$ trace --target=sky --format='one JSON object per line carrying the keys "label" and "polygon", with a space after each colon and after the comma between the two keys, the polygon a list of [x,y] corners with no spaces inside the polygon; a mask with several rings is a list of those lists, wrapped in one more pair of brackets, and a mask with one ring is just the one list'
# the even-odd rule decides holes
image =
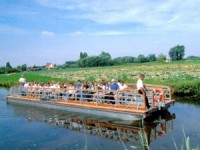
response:
{"label": "sky", "polygon": [[24,64],[28,66],[39,65],[45,65],[46,63],[59,64],[63,64],[67,61],[75,60],[79,59],[80,52],[85,52],[90,56],[98,55],[103,51],[108,52],[114,58],[122,56],[132,56],[136,57],[141,54],[147,56],[150,54],[158,55],[163,54],[169,57],[168,53],[171,48],[177,45],[185,45],[185,57],[190,56],[200,56],[200,0],[0,0],[0,66],[5,66],[8,61],[14,67]]}

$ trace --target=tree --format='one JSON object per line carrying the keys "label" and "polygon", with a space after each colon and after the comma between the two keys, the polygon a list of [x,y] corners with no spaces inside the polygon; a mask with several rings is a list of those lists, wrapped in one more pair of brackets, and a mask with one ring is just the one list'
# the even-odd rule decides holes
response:
{"label": "tree", "polygon": [[157,59],[155,55],[156,54],[150,54],[147,56],[147,60],[151,62],[158,60]]}
{"label": "tree", "polygon": [[135,62],[140,63],[148,61],[147,60],[145,56],[144,55],[140,55],[136,58],[138,59],[135,59]]}
{"label": "tree", "polygon": [[130,56],[125,56],[124,58],[124,62],[127,63],[133,63],[135,59],[134,57]]}
{"label": "tree", "polygon": [[86,52],[82,53],[84,52],[80,52],[80,59],[82,59],[88,57],[88,54]]}
{"label": "tree", "polygon": [[6,68],[5,66],[6,70],[5,73],[11,73],[12,71],[12,67],[8,61],[6,64]]}
{"label": "tree", "polygon": [[188,56],[187,59],[199,59],[200,57],[198,56]]}
{"label": "tree", "polygon": [[12,69],[12,67],[8,61],[6,64],[6,68],[8,69]]}
{"label": "tree", "polygon": [[165,62],[166,60],[166,56],[164,54],[160,54],[157,59],[159,62]]}
{"label": "tree", "polygon": [[27,67],[26,63],[25,65],[24,63],[22,66],[21,64],[21,69],[22,71],[26,71]]}
{"label": "tree", "polygon": [[170,49],[169,53],[169,57],[173,60],[182,60],[185,54],[185,47],[182,45],[178,45]]}
{"label": "tree", "polygon": [[6,73],[6,68],[4,67],[0,67],[0,74],[2,74]]}
{"label": "tree", "polygon": [[113,62],[114,60],[114,65],[120,65],[124,63],[123,57],[116,57],[118,58],[114,58],[114,59]]}
{"label": "tree", "polygon": [[99,54],[98,65],[101,66],[106,66],[111,65],[112,60],[111,59],[111,55],[110,54],[103,51],[102,51],[100,55]]}

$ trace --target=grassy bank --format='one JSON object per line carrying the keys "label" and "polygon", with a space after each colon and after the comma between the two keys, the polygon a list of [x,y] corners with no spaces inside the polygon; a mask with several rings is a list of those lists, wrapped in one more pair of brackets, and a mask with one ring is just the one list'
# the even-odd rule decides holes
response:
{"label": "grassy bank", "polygon": [[[71,81],[75,82],[79,79],[83,81],[101,81],[102,79],[107,80],[111,80],[112,78],[116,79],[120,79],[128,83],[136,83],[138,74],[141,73],[145,74],[145,82],[149,84],[160,84],[167,85],[171,86],[174,94],[176,95],[183,96],[187,95],[188,96],[194,95],[200,93],[200,60],[184,60],[168,63],[160,63],[156,62],[150,63],[127,64],[125,65],[104,67],[84,68],[74,68],[59,70],[46,70],[35,72],[30,72],[24,73],[24,75],[28,81],[36,81],[40,82],[57,81],[61,82],[64,81]],[[10,86],[18,84],[18,80],[21,74],[12,74],[8,75],[0,75],[0,85],[6,86]]]}
{"label": "grassy bank", "polygon": [[[23,74],[25,77],[27,81],[32,82],[32,81],[39,82],[47,82],[51,81],[60,82],[67,81],[64,79],[58,78],[47,76],[43,76],[39,74],[35,73],[23,73]],[[16,85],[20,84],[19,83],[19,79],[21,75],[21,73],[15,73],[17,74],[12,74],[0,75],[0,86],[9,87]]]}

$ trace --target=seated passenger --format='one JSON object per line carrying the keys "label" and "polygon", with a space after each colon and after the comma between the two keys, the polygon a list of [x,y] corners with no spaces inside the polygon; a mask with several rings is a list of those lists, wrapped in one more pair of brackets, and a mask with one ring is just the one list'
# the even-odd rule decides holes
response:
{"label": "seated passenger", "polygon": [[75,97],[75,91],[76,93],[75,87],[73,83],[70,83],[68,87],[69,100],[70,99],[74,99]]}
{"label": "seated passenger", "polygon": [[78,82],[74,85],[77,87],[81,87],[82,85],[81,86],[81,81],[79,79]]}
{"label": "seated passenger", "polygon": [[121,86],[119,88],[120,90],[124,90],[129,87],[123,82],[125,81],[121,81]]}
{"label": "seated passenger", "polygon": [[118,90],[119,89],[119,85],[116,83],[115,79],[112,79],[111,82],[110,86],[110,90]]}
{"label": "seated passenger", "polygon": [[[110,90],[114,90],[111,92],[110,91],[110,95],[114,95],[114,98],[111,97],[111,99],[116,99],[114,100],[118,99],[117,96],[117,94],[112,92],[115,90],[118,90],[119,89],[119,85],[116,83],[115,79],[112,79],[111,82],[110,86]],[[115,104],[115,101],[110,102],[113,104]]]}

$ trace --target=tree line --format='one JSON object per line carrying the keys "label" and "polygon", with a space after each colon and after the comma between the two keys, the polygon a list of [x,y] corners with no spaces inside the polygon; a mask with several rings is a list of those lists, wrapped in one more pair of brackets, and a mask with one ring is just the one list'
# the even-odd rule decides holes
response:
{"label": "tree line", "polygon": [[[89,55],[85,52],[80,52],[80,56],[78,60],[76,61],[66,61],[64,64],[60,65],[54,65],[57,69],[61,69],[79,67],[90,67],[107,66],[120,65],[128,63],[139,63],[152,62],[157,61],[162,62],[166,61],[166,55],[162,54],[161,54],[156,57],[156,55],[154,54],[150,54],[147,56],[146,56],[142,54],[138,55],[138,57],[128,56],[119,57],[112,59],[111,55],[108,53],[103,51],[97,56],[87,56]],[[39,66],[27,67],[27,65],[25,64],[18,66],[15,68],[11,66],[9,62],[8,63],[7,61],[6,66],[0,67],[0,74],[28,71],[35,71],[43,69],[45,69],[45,66]],[[181,60],[184,58],[185,52],[185,46],[183,45],[179,45],[172,47],[169,51],[169,56],[172,61],[177,60]],[[198,56],[189,56],[188,59],[200,58]]]}

